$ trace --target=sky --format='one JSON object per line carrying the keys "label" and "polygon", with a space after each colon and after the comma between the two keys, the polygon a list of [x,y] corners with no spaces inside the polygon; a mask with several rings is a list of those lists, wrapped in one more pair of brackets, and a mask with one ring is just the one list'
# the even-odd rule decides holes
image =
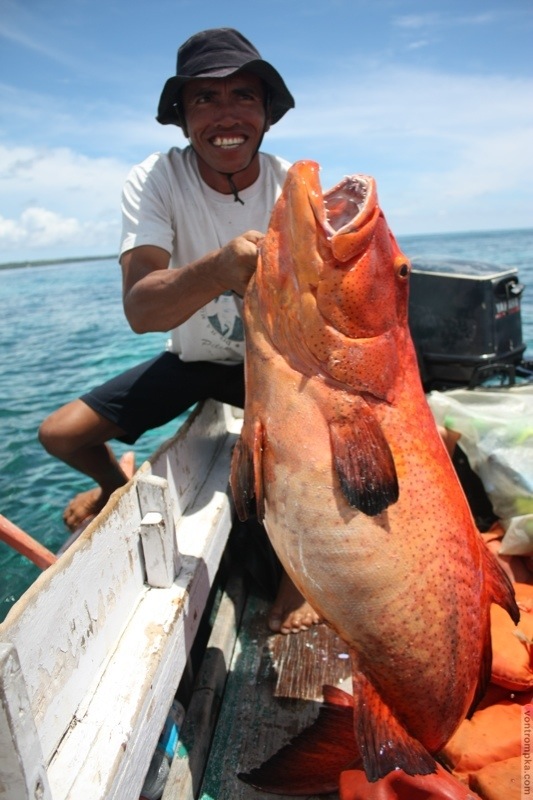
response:
{"label": "sky", "polygon": [[324,191],[350,173],[374,176],[381,206],[395,235],[533,228],[533,0],[267,0],[217,0],[0,0],[0,263],[117,253],[120,242],[120,190],[130,168],[154,152],[187,145],[178,127],[159,125],[154,118],[164,81],[175,73],[177,46],[199,30],[222,26],[237,27],[283,76],[297,103],[267,134],[262,148],[292,161],[310,159],[318,162]]}

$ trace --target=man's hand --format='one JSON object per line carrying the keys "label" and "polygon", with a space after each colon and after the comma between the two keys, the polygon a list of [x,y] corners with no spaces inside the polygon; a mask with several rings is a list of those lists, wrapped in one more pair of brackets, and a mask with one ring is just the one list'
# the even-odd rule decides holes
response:
{"label": "man's hand", "polygon": [[249,281],[257,266],[258,246],[264,237],[262,233],[252,230],[234,238],[219,250],[214,276],[220,283],[222,291],[232,290],[242,298],[244,294]]}
{"label": "man's hand", "polygon": [[170,330],[185,321],[194,313],[208,302],[228,290],[243,296],[249,281],[257,266],[258,246],[264,237],[262,233],[251,230],[234,238],[220,249],[212,251],[193,263],[176,269],[168,269],[170,254],[158,247],[146,245],[137,247],[123,254],[121,261],[123,277],[123,301],[125,313],[131,327],[137,333]]}

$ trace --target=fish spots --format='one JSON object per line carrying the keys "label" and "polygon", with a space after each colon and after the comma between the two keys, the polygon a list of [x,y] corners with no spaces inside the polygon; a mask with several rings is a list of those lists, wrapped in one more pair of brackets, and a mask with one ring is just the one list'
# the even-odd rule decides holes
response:
{"label": "fish spots", "polygon": [[[430,748],[438,749],[468,711],[479,679],[490,594],[484,583],[477,535],[462,492],[425,401],[407,325],[408,260],[401,254],[378,206],[372,182],[367,182],[361,201],[341,194],[352,191],[349,184],[323,209],[315,169],[299,164],[293,166],[263,246],[261,264],[246,296],[247,390],[243,435],[255,466],[261,463],[265,526],[282,561],[305,594],[356,653],[361,671],[412,736]],[[261,419],[265,432],[260,448],[255,448],[254,420]],[[250,456],[244,456],[240,464],[249,486]],[[356,217],[348,220],[353,199]]]}

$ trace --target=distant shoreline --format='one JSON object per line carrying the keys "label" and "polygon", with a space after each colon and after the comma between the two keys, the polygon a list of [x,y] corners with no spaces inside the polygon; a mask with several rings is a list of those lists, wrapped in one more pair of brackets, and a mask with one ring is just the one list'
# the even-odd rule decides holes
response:
{"label": "distant shoreline", "polygon": [[[440,232],[417,234],[397,234],[396,238],[402,246],[403,241],[413,239],[433,239],[437,241],[442,238],[446,239],[448,236],[469,238],[473,236],[485,236],[483,235],[496,236],[507,234],[533,232],[533,228],[529,227],[526,228],[492,229],[468,231],[460,231]],[[109,254],[111,255],[89,256],[32,260],[26,260],[15,262],[10,262],[0,263],[0,270],[13,269],[64,264],[72,264],[113,259],[118,262],[119,254]]]}
{"label": "distant shoreline", "polygon": [[0,264],[0,270],[8,269],[21,268],[62,264],[82,263],[84,262],[106,260],[114,259],[118,260],[118,254],[110,254],[112,255],[96,256],[87,256],[70,258],[66,258],[42,260],[13,262],[9,262]]}

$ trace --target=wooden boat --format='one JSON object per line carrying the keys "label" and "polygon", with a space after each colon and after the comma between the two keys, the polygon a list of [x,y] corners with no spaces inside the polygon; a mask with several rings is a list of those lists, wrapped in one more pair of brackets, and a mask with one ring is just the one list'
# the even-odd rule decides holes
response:
{"label": "wooden boat", "polygon": [[258,765],[316,716],[324,683],[339,685],[349,677],[349,661],[342,641],[324,625],[292,637],[269,635],[266,620],[268,601],[245,583],[238,558],[225,557],[239,532],[235,527],[228,481],[231,452],[241,426],[239,412],[210,400],[197,408],[175,437],[166,442],[111,499],[105,508],[60,558],[47,569],[13,607],[0,627],[0,800],[136,800],[139,796],[156,744],[176,692],[185,701],[187,712],[162,800],[250,800],[258,794],[236,776]]}
{"label": "wooden boat", "polygon": [[[174,438],[165,443],[110,500],[106,507],[54,564],[47,568],[12,608],[0,628],[0,794],[1,800],[35,800],[131,800],[138,797],[163,725],[179,686],[187,699],[187,716],[180,734],[180,744],[165,791],[166,800],[199,797],[211,739],[230,673],[225,702],[232,709],[214,742],[218,767],[205,775],[211,797],[253,798],[256,791],[237,780],[234,759],[239,752],[240,766],[246,770],[283,743],[316,712],[324,681],[337,683],[350,673],[344,644],[323,625],[297,637],[269,636],[266,620],[268,602],[260,596],[248,595],[237,558],[228,569],[224,556],[234,519],[228,484],[231,451],[242,423],[235,410],[210,400],[196,410]],[[264,729],[265,708],[271,724]],[[234,723],[235,706],[239,708],[237,728]],[[241,679],[249,669],[254,680]],[[231,779],[231,788],[217,785]]]}
{"label": "wooden boat", "polygon": [[269,635],[266,618],[269,603],[262,595],[247,590],[237,558],[229,566],[224,554],[232,535],[232,506],[228,483],[231,451],[242,423],[233,409],[210,400],[196,410],[178,434],[162,446],[111,499],[106,507],[64,554],[46,570],[13,607],[0,627],[0,799],[82,800],[130,800],[138,798],[163,724],[176,693],[181,691],[188,708],[163,800],[253,800],[257,792],[237,778],[237,773],[256,767],[317,715],[323,684],[341,685],[351,674],[344,643],[324,625],[294,636]]}

